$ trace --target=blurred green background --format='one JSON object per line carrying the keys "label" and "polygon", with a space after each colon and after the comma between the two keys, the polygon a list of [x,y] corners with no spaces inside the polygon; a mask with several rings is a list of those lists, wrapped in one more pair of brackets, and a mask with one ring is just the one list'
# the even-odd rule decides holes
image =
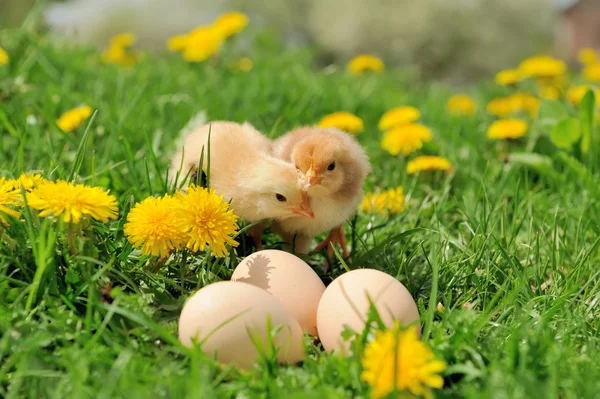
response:
{"label": "blurred green background", "polygon": [[344,62],[358,53],[373,53],[383,58],[388,65],[399,65],[416,70],[424,77],[460,82],[492,74],[499,70],[515,66],[522,59],[536,53],[551,53],[573,63],[578,49],[585,47],[600,47],[600,27],[596,21],[600,20],[600,0],[410,0],[288,0],[283,2],[251,0],[0,0],[0,24],[4,27],[15,27],[21,24],[34,5],[42,25],[69,40],[101,47],[116,33],[130,30],[137,35],[139,45],[148,49],[164,50],[165,40],[170,36],[208,22],[224,11],[239,10],[248,14],[254,27],[272,29],[288,46],[309,45],[315,49],[321,63]]}

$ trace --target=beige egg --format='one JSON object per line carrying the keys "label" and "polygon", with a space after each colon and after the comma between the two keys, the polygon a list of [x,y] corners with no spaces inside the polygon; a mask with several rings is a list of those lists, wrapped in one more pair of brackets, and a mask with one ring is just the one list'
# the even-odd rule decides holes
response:
{"label": "beige egg", "polygon": [[[369,296],[386,326],[391,327],[394,320],[398,320],[404,325],[414,322],[420,318],[416,304],[409,292],[400,282],[393,277],[381,271],[370,269],[358,269],[346,273],[338,277],[326,288],[319,305],[317,315],[317,325],[321,342],[326,351],[338,349],[347,355],[351,344],[341,338],[341,334],[346,324],[359,334],[364,329],[369,309]],[[417,329],[420,337],[420,325],[415,323]]]}
{"label": "beige egg", "polygon": [[267,315],[271,318],[272,328],[283,326],[273,338],[275,346],[280,349],[278,360],[283,363],[294,363],[304,359],[303,334],[299,325],[282,304],[271,295],[263,290],[250,284],[239,282],[224,281],[211,284],[201,289],[188,299],[184,306],[179,319],[179,339],[186,347],[192,347],[192,340],[196,335],[198,343],[206,339],[201,348],[210,357],[215,357],[220,362],[246,369],[250,369],[258,358],[259,353],[251,338],[250,333],[261,340],[263,349],[266,347],[267,327]]}
{"label": "beige egg", "polygon": [[325,290],[325,285],[309,265],[295,255],[279,250],[263,250],[254,253],[243,260],[236,268],[230,280],[249,283],[265,290],[279,300],[299,323],[303,330],[313,335],[317,336],[317,324],[316,317],[318,305],[322,295]]}

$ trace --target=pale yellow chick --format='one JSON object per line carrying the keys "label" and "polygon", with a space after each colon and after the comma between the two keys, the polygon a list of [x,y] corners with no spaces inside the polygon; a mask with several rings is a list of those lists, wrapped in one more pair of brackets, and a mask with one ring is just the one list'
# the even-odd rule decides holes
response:
{"label": "pale yellow chick", "polygon": [[[181,186],[181,181],[188,176],[184,186],[191,180],[190,176],[197,171],[202,149],[204,147],[204,164],[202,170],[206,171],[208,160],[208,142],[210,125],[210,185],[218,194],[223,194],[226,200],[231,200],[231,206],[235,214],[247,222],[255,222],[263,219],[286,220],[312,219],[314,215],[305,192],[299,184],[295,167],[291,164],[269,154],[271,142],[251,125],[247,123],[241,124],[224,121],[214,121],[195,129],[187,135],[184,141],[183,150],[176,153],[173,157],[169,174],[174,184],[175,176],[179,173],[177,187]],[[260,240],[264,226],[260,226],[250,233],[257,247],[262,248]]]}
{"label": "pale yellow chick", "polygon": [[273,141],[273,154],[277,157],[293,163],[297,169],[299,184],[303,184],[310,198],[310,204],[315,216],[314,219],[295,217],[273,222],[273,228],[289,242],[297,233],[295,244],[297,252],[304,253],[309,251],[311,241],[318,234],[329,230],[329,236],[314,249],[319,250],[327,246],[331,258],[334,249],[329,243],[335,244],[339,241],[344,255],[349,257],[343,226],[344,222],[355,213],[363,197],[363,184],[371,169],[371,164],[363,148],[355,138],[344,132],[334,128],[300,127]]}

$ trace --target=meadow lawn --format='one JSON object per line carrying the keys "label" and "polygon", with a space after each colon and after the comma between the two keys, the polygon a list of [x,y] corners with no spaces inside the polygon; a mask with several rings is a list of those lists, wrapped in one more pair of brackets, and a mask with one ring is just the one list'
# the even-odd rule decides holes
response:
{"label": "meadow lawn", "polygon": [[[228,258],[207,257],[202,253],[157,265],[157,259],[142,255],[128,241],[122,230],[131,206],[147,197],[167,193],[166,172],[181,131],[194,116],[214,120],[248,121],[273,138],[299,125],[316,123],[326,114],[345,110],[362,118],[365,129],[355,137],[365,146],[374,167],[364,189],[370,193],[402,186],[406,200],[403,212],[382,214],[360,211],[345,226],[352,253],[350,268],[378,268],[398,278],[415,298],[422,316],[423,340],[446,365],[443,388],[434,392],[435,397],[496,398],[593,398],[600,392],[599,342],[600,258],[600,136],[594,125],[590,94],[580,109],[564,101],[542,101],[538,116],[520,115],[530,125],[526,137],[514,140],[489,140],[485,133],[496,117],[486,112],[486,104],[495,97],[509,94],[513,90],[488,80],[462,88],[420,80],[409,72],[388,67],[383,72],[353,76],[341,65],[318,68],[309,49],[285,50],[270,34],[259,34],[249,54],[225,46],[218,58],[193,64],[173,53],[147,54],[131,68],[102,63],[97,50],[55,42],[26,29],[0,32],[0,43],[11,59],[0,71],[0,175],[15,179],[23,172],[36,172],[51,180],[64,179],[106,188],[119,199],[119,218],[108,223],[91,222],[76,239],[76,251],[67,250],[66,225],[38,217],[36,211],[24,209],[0,234],[0,398],[226,398],[326,398],[369,397],[369,385],[360,380],[361,364],[357,358],[344,359],[324,352],[307,336],[308,357],[300,366],[278,366],[268,358],[248,372],[222,368],[195,350],[186,350],[177,341],[177,318],[187,296],[208,283],[228,279],[239,260],[253,251],[244,233]],[[394,156],[382,149],[378,122],[383,112],[400,105],[412,105],[421,111],[419,122],[431,129],[434,138],[414,154]],[[578,121],[582,133],[590,132],[590,150],[581,152],[579,142],[557,148],[550,136],[563,134],[553,127],[569,116]],[[424,154],[441,155],[452,163],[452,171],[406,174],[407,161]],[[62,113],[84,103],[95,112],[77,130],[65,133],[55,123]],[[474,115],[449,115],[445,103],[455,93],[470,94],[478,108]],[[306,258],[326,284],[345,271],[339,261],[325,274],[323,252]],[[243,56],[250,56],[254,67],[248,72],[230,70],[229,65]],[[265,247],[281,248],[280,239],[268,231]]]}

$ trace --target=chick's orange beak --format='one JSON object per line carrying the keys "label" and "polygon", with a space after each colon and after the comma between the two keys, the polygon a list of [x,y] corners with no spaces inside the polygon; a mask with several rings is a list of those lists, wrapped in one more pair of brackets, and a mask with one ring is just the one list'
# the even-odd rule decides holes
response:
{"label": "chick's orange beak", "polygon": [[305,175],[307,184],[308,187],[312,186],[317,185],[322,183],[322,177],[319,177],[315,170],[314,169],[312,163],[311,163],[310,167],[306,173]]}
{"label": "chick's orange beak", "polygon": [[311,219],[314,219],[314,214],[310,206],[308,197],[304,192],[302,195],[302,201],[300,207],[301,208],[295,208],[291,211],[298,215],[307,217]]}

